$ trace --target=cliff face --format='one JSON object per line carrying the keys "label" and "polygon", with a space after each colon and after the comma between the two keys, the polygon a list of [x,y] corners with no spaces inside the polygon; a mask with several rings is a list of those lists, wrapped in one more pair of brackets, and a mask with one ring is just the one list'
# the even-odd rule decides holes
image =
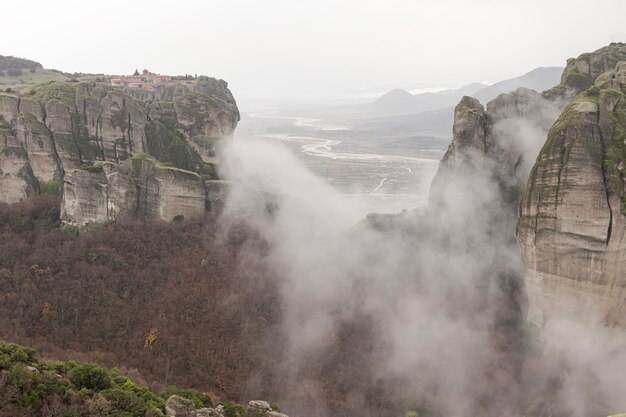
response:
{"label": "cliff face", "polygon": [[529,319],[540,325],[555,314],[576,317],[578,321],[595,320],[626,326],[626,249],[625,230],[626,200],[624,174],[626,159],[626,100],[626,62],[615,62],[621,59],[626,60],[626,44],[613,45],[569,61],[564,74],[564,82],[578,73],[588,81],[580,86],[585,90],[569,103],[551,129],[533,168],[520,207],[520,216],[516,234],[527,269],[527,288],[530,304]]}
{"label": "cliff face", "polygon": [[544,97],[551,98],[561,98],[570,99],[592,86],[597,77],[614,68],[618,62],[626,60],[626,43],[614,43],[590,53],[585,53],[576,58],[570,58],[567,63],[562,75],[560,84],[548,90],[543,93]]}
{"label": "cliff face", "polygon": [[62,185],[63,195],[62,206],[63,220],[80,224],[95,223],[123,218],[170,219],[178,215],[191,215],[208,205],[205,182],[215,180],[215,141],[231,136],[240,117],[237,106],[225,82],[205,77],[158,86],[154,91],[114,87],[106,84],[90,82],[73,83],[58,82],[35,86],[18,94],[0,94],[0,137],[2,144],[0,155],[0,198],[6,202],[14,202],[38,193],[51,183]]}
{"label": "cliff face", "polygon": [[91,222],[102,223],[111,221],[137,219],[147,221],[162,219],[170,220],[181,215],[199,215],[212,203],[207,191],[219,181],[205,180],[197,173],[180,169],[164,164],[145,154],[138,154],[122,164],[118,165],[107,163],[99,166],[91,172],[79,169],[70,170],[65,174],[63,199],[60,216],[67,221],[80,224],[82,219],[92,219]]}
{"label": "cliff face", "polygon": [[[626,325],[626,247],[625,234],[626,198],[624,172],[626,161],[626,44],[616,43],[568,61],[559,85],[540,94],[523,88],[488,102],[486,110],[475,98],[464,97],[455,109],[454,136],[431,187],[430,208],[437,210],[454,201],[450,194],[463,195],[469,189],[490,203],[477,213],[491,217],[491,225],[485,229],[488,234],[502,239],[507,246],[513,229],[526,267],[526,286],[529,302],[529,320],[541,326],[548,317],[577,314],[578,320],[604,320],[612,324]],[[498,184],[490,193],[484,193],[485,182]],[[458,197],[458,205],[467,205],[467,198]]]}
{"label": "cliff face", "polygon": [[465,96],[455,108],[452,142],[440,163],[438,171],[432,183],[429,201],[431,208],[440,208],[445,201],[450,201],[449,189],[466,180],[475,180],[479,178],[494,182],[496,186],[495,195],[490,195],[489,199],[495,201],[503,201],[507,207],[503,213],[500,209],[494,209],[494,215],[509,217],[514,214],[514,208],[520,197],[534,156],[533,152],[541,146],[549,127],[558,114],[559,105],[532,90],[520,88],[510,93],[501,95],[488,103],[486,110],[477,99]]}

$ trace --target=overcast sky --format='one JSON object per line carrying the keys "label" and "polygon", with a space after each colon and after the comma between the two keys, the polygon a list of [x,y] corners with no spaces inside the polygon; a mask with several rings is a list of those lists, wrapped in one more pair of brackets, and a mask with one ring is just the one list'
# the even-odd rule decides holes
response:
{"label": "overcast sky", "polygon": [[26,57],[39,61],[46,67],[69,71],[121,74],[144,68],[167,74],[206,74],[227,80],[238,100],[285,97],[304,98],[337,95],[357,89],[410,88],[457,86],[475,81],[496,81],[517,76],[539,66],[563,66],[567,58],[596,49],[612,41],[626,41],[626,0],[620,0],[286,0],[186,0],[166,1],[10,0],[2,3],[0,54]]}

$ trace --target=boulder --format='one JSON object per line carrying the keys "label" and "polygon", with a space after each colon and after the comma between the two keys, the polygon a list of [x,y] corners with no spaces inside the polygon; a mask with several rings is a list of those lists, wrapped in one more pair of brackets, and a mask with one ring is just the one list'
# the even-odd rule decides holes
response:
{"label": "boulder", "polygon": [[176,417],[194,417],[196,410],[193,401],[184,398],[177,395],[172,395],[167,399],[165,408],[167,416]]}
{"label": "boulder", "polygon": [[251,400],[248,404],[246,411],[249,417],[260,417],[265,415],[265,413],[271,410],[271,406],[268,402],[261,400]]}
{"label": "boulder", "polygon": [[281,413],[277,411],[267,411],[265,414],[266,417],[289,417],[287,414]]}
{"label": "boulder", "polygon": [[216,408],[203,408],[196,410],[195,416],[198,417],[224,417],[224,413],[223,408],[218,407]]}

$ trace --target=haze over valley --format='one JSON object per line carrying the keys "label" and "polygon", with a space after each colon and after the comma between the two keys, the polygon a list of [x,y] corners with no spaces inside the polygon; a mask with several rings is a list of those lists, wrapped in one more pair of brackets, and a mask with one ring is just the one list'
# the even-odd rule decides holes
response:
{"label": "haze over valley", "polygon": [[371,212],[394,213],[421,207],[426,203],[431,182],[437,169],[438,163],[448,147],[452,135],[453,107],[465,95],[472,95],[486,103],[500,94],[522,87],[542,91],[559,83],[562,67],[536,68],[521,76],[487,85],[475,83],[456,89],[444,89],[434,92],[412,94],[406,90],[394,89],[369,102],[319,107],[297,107],[299,103],[277,102],[268,109],[243,114],[238,127],[238,136],[244,139],[250,137],[281,143],[293,151],[312,172],[324,179],[333,187],[357,201],[361,208],[358,216],[362,217]]}

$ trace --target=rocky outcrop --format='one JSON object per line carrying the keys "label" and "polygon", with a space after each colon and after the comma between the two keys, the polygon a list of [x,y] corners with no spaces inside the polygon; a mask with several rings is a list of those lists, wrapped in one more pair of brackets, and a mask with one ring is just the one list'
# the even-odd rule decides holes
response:
{"label": "rocky outcrop", "polygon": [[168,399],[165,406],[167,416],[176,417],[224,417],[227,415],[236,415],[242,417],[290,417],[287,415],[273,410],[268,402],[260,400],[251,400],[243,413],[243,406],[237,414],[228,414],[225,410],[224,406],[220,405],[214,408],[209,407],[197,409],[191,400],[175,395],[171,395]]}
{"label": "rocky outcrop", "polygon": [[616,42],[590,53],[585,53],[576,58],[569,59],[561,77],[561,83],[557,86],[544,92],[543,95],[548,98],[555,99],[563,99],[568,100],[587,89],[593,84],[595,79],[606,72],[613,69],[618,62],[626,60],[626,43]]}
{"label": "rocky outcrop", "polygon": [[[513,233],[517,222],[517,209],[532,162],[545,139],[549,127],[559,112],[559,103],[544,98],[541,94],[531,90],[520,88],[510,93],[501,95],[488,103],[485,109],[476,98],[464,97],[456,107],[452,142],[440,163],[438,171],[432,183],[428,204],[425,211],[426,219],[419,222],[422,227],[433,227],[425,233],[419,231],[420,239],[428,239],[430,247],[438,247],[448,260],[454,259],[459,265],[467,265],[467,275],[478,288],[475,304],[490,303],[494,308],[494,339],[504,341],[497,348],[504,356],[515,355],[510,348],[518,343],[525,317],[526,305],[524,294],[524,270]],[[496,297],[491,298],[482,290],[487,287],[498,289]],[[402,224],[403,216],[398,216],[396,223]],[[508,366],[504,362],[493,366]],[[468,258],[476,261],[464,263]]]}
{"label": "rocky outcrop", "polygon": [[0,144],[0,194],[4,201],[11,203],[19,201],[26,195],[31,195],[37,192],[38,186],[28,161],[28,156],[24,149],[12,137],[4,136],[4,140]]}
{"label": "rocky outcrop", "polygon": [[54,183],[63,190],[62,208],[63,220],[78,224],[97,223],[125,218],[158,219],[171,219],[177,216],[193,215],[207,208],[216,206],[221,187],[215,174],[215,141],[231,136],[239,119],[236,103],[225,82],[207,77],[170,82],[152,91],[123,90],[107,84],[91,82],[56,82],[35,86],[18,94],[0,94],[0,137],[3,149],[0,155],[0,201],[14,202],[41,192],[42,184]]}
{"label": "rocky outcrop", "polygon": [[593,84],[568,105],[553,126],[532,170],[520,208],[517,238],[527,269],[527,288],[530,304],[529,319],[540,325],[553,316],[575,317],[577,321],[599,321],[626,326],[626,201],[624,174],[626,159],[626,62],[617,62],[608,72],[598,73],[620,56],[626,55],[626,44],[612,44],[611,46],[568,63],[568,67],[576,68],[589,76]]}
{"label": "rocky outcrop", "polygon": [[67,221],[79,225],[136,219],[144,221],[152,221],[160,219],[168,220],[201,214],[207,209],[218,208],[224,197],[229,182],[216,180],[206,180],[199,174],[163,164],[151,156],[144,154],[138,154],[122,164],[104,163],[95,165],[86,169],[74,169],[67,172],[64,179],[61,217]]}
{"label": "rocky outcrop", "polygon": [[268,402],[261,400],[253,400],[249,402],[246,411],[249,416],[260,417],[271,410],[271,406]]}
{"label": "rocky outcrop", "polygon": [[165,407],[167,416],[184,417],[191,417],[195,416],[195,407],[193,401],[176,395],[171,395],[168,399]]}
{"label": "rocky outcrop", "polygon": [[445,201],[450,201],[449,191],[465,179],[480,177],[496,182],[499,187],[498,193],[512,209],[518,202],[534,157],[533,150],[538,150],[544,140],[549,127],[558,114],[558,104],[544,98],[536,91],[520,88],[510,93],[501,95],[488,103],[486,110],[476,98],[464,96],[454,110],[453,139],[439,166],[438,171],[431,186],[430,207],[439,209]]}
{"label": "rocky outcrop", "polygon": [[[624,174],[626,162],[626,44],[615,43],[591,53],[569,60],[560,85],[541,94],[528,90],[520,89],[492,100],[485,109],[476,99],[465,96],[456,107],[452,142],[441,163],[431,188],[430,209],[440,213],[444,205],[454,204],[456,194],[459,205],[467,205],[474,193],[488,202],[480,211],[473,205],[471,214],[474,223],[486,213],[489,219],[486,231],[491,237],[515,229],[516,238],[527,270],[525,279],[529,302],[529,320],[541,326],[548,317],[574,315],[577,320],[601,321],[626,326],[626,196]],[[494,183],[498,185],[488,193],[483,192]]]}
{"label": "rocky outcrop", "polygon": [[223,406],[219,405],[214,408],[205,407],[205,408],[196,409],[194,402],[188,399],[176,395],[172,395],[167,399],[165,408],[167,416],[176,417],[225,417],[226,414]]}

